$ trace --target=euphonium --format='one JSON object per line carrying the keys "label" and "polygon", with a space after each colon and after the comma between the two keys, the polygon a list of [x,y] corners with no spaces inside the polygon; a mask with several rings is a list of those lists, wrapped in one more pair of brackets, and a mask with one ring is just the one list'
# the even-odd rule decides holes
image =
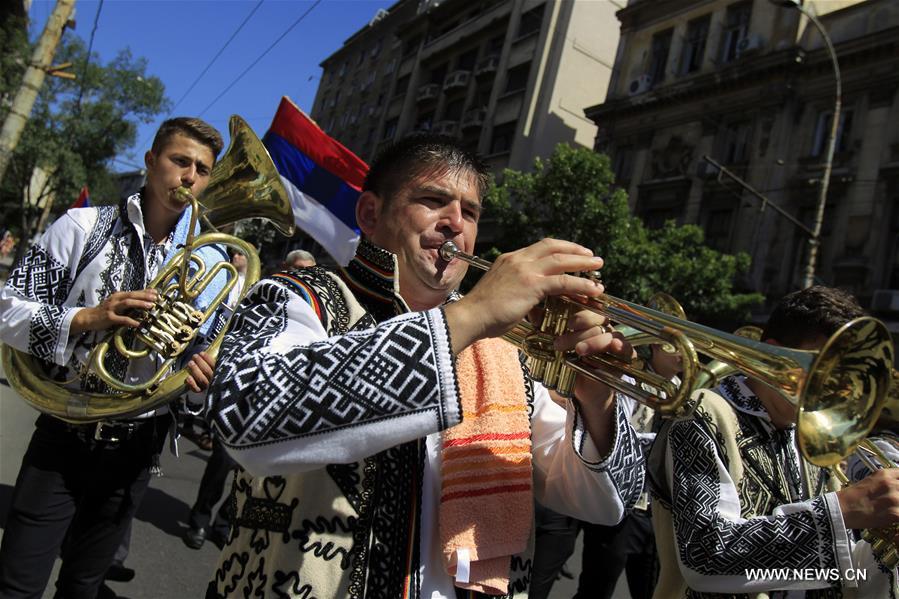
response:
{"label": "euphonium", "polygon": [[[679,413],[698,386],[699,363],[697,352],[728,365],[774,388],[797,408],[801,450],[808,460],[823,467],[838,463],[865,439],[877,420],[889,389],[893,349],[889,333],[883,323],[870,317],[856,319],[840,328],[818,352],[785,348],[726,333],[604,294],[595,298],[576,296],[551,297],[545,302],[543,322],[538,326],[525,322],[517,325],[503,337],[522,348],[529,357],[533,377],[563,394],[570,393],[575,375],[579,373],[604,383],[669,416]],[[601,355],[580,357],[572,352],[553,351],[553,339],[565,331],[569,312],[583,309],[590,310],[617,324],[641,330],[672,346],[681,354],[682,380],[677,386],[657,375],[643,371],[617,358]],[[485,270],[491,268],[491,263],[463,253],[450,241],[441,246],[440,256],[447,261],[457,258]],[[639,383],[631,385],[620,378],[627,374]]]}
{"label": "euphonium", "polygon": [[[192,203],[191,223],[185,247],[170,260],[149,285],[158,291],[157,303],[150,311],[138,313],[137,319],[141,322],[134,335],[137,347],[128,347],[122,334],[128,329],[120,328],[112,331],[94,347],[82,376],[97,375],[113,392],[105,394],[75,391],[47,378],[40,364],[26,353],[3,345],[2,359],[5,372],[11,385],[37,410],[71,422],[90,422],[139,414],[168,402],[184,392],[187,368],[171,373],[171,366],[186,348],[204,322],[222,305],[237,280],[237,271],[230,263],[220,262],[209,269],[197,252],[202,246],[215,245],[236,248],[247,256],[247,268],[240,298],[260,276],[260,260],[252,245],[236,237],[219,232],[205,233],[195,238],[193,234],[198,217],[214,229],[246,218],[267,218],[283,234],[292,235],[294,222],[290,201],[276,168],[262,143],[244,120],[234,115],[229,124],[231,141],[228,150],[212,171],[209,184],[199,202],[187,190],[181,189],[182,200]],[[151,354],[160,358],[161,365],[151,379],[140,385],[131,385],[110,374],[105,367],[104,359],[109,351],[116,351],[127,359],[137,359]],[[192,305],[207,286],[219,275],[226,276],[226,282],[207,307],[199,310]],[[226,325],[204,351],[216,358],[226,330]]]}

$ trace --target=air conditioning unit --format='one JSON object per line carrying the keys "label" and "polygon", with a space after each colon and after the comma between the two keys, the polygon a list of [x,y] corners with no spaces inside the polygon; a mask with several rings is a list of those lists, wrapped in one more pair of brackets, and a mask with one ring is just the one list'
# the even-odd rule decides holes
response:
{"label": "air conditioning unit", "polygon": [[762,38],[758,35],[747,35],[738,41],[737,46],[737,55],[740,56],[759,50],[763,45]]}
{"label": "air conditioning unit", "polygon": [[872,299],[871,308],[872,312],[880,313],[889,312],[899,312],[899,290],[889,289],[879,289],[874,292]]}
{"label": "air conditioning unit", "polygon": [[644,93],[650,90],[652,85],[652,78],[648,74],[644,74],[631,81],[628,87],[628,95],[632,96]]}

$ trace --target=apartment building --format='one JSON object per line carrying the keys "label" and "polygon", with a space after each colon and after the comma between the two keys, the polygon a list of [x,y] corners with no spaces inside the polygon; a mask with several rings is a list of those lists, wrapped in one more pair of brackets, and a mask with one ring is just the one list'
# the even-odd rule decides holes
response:
{"label": "apartment building", "polygon": [[548,156],[557,143],[566,142],[592,147],[597,128],[584,114],[584,108],[604,99],[617,46],[618,24],[614,13],[625,4],[608,0],[402,0],[375,15],[370,24],[345,41],[344,45],[321,63],[323,72],[311,115],[327,132],[368,161],[382,145],[414,131],[433,131],[459,137],[467,147],[486,157],[495,173],[506,167],[529,170],[536,156]]}
{"label": "apartment building", "polygon": [[[619,183],[628,190],[633,209],[652,227],[670,219],[703,226],[708,244],[727,252],[749,251],[754,265],[746,284],[775,298],[799,286],[807,259],[808,234],[789,217],[810,229],[818,199],[828,131],[832,121],[835,95],[835,78],[830,55],[818,31],[797,11],[766,0],[630,0],[617,16],[621,24],[619,48],[607,99],[585,112],[598,126],[595,148],[611,155]],[[890,0],[806,1],[803,7],[817,14],[834,45],[842,74],[842,111],[816,271],[821,282],[850,289],[881,314],[899,311],[899,256],[899,68],[899,4]],[[753,194],[703,158],[710,157],[764,196]],[[787,213],[785,217],[764,200],[771,201]]]}

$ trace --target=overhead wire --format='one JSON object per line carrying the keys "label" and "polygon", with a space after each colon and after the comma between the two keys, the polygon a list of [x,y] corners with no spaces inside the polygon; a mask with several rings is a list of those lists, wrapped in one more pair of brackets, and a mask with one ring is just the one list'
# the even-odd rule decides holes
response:
{"label": "overhead wire", "polygon": [[[247,15],[195,79],[181,97],[167,114],[165,118],[170,117],[177,108],[195,87],[233,40],[259,8],[265,0],[260,0]],[[138,147],[144,147],[149,140],[149,136],[147,136]]]}
{"label": "overhead wire", "polygon": [[96,11],[83,68],[80,82],[79,91],[76,102],[75,112],[80,113],[82,100],[85,89],[88,68],[91,58],[92,48],[98,26],[99,18],[104,4],[104,0],[100,0]]}
{"label": "overhead wire", "polygon": [[169,113],[171,115],[213,65],[220,56],[259,8],[265,0],[260,0],[240,24],[203,70],[196,78],[173,107]]}
{"label": "overhead wire", "polygon": [[315,0],[312,5],[279,36],[266,50],[247,67],[211,102],[200,112],[198,116],[202,117],[205,113],[235,85],[285,37],[301,22],[303,21],[308,14],[320,4],[321,0]]}

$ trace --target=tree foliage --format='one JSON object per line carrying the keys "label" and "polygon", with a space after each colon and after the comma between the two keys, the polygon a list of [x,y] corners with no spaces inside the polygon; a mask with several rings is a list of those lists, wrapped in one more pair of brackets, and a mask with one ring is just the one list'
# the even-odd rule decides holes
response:
{"label": "tree foliage", "polygon": [[750,257],[744,253],[734,255],[724,254],[703,244],[703,231],[695,225],[678,226],[670,220],[661,229],[649,230],[630,211],[626,191],[614,186],[614,178],[607,156],[560,144],[548,160],[537,159],[532,172],[505,171],[502,184],[491,187],[485,198],[486,216],[498,221],[499,233],[492,253],[514,250],[546,237],[570,240],[590,248],[606,259],[602,274],[608,292],[617,297],[644,304],[655,291],[663,291],[672,295],[682,304],[690,319],[728,327],[745,319],[751,307],[763,299],[760,294],[735,292],[735,280],[750,266]]}
{"label": "tree foliage", "polygon": [[[147,60],[133,57],[129,49],[123,50],[113,59],[105,63],[94,53],[87,62],[87,49],[81,39],[65,33],[53,59],[55,64],[70,62],[74,65],[69,71],[78,75],[75,80],[47,76],[40,90],[24,132],[15,150],[12,161],[0,186],[0,211],[6,226],[29,238],[39,218],[33,210],[24,215],[23,192],[37,166],[50,174],[44,189],[30,190],[35,196],[54,198],[53,213],[59,212],[72,203],[83,185],[89,185],[92,203],[114,203],[119,200],[110,160],[135,144],[138,122],[149,122],[169,106],[161,79],[147,75]],[[19,23],[12,19],[3,29],[3,75],[0,79],[0,118],[5,120],[33,49]]]}

